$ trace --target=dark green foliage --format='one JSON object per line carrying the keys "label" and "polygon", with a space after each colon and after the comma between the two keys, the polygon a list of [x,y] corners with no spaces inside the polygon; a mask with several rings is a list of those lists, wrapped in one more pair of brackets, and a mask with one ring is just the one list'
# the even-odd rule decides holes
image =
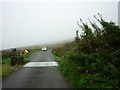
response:
{"label": "dark green foliage", "polygon": [[77,43],[80,39],[78,34],[78,30],[77,29],[76,34],[75,40]]}
{"label": "dark green foliage", "polygon": [[[94,16],[99,23],[101,24],[102,28],[100,28],[94,23],[92,23],[89,19],[90,25],[91,23],[92,28],[91,28],[80,19],[81,25],[77,22],[80,27],[83,31],[83,34],[82,34],[80,39],[79,39],[76,44],[78,45],[72,47],[71,49],[67,50],[65,54],[64,55],[65,58],[61,61],[60,65],[60,69],[62,70],[64,74],[73,86],[73,87],[80,88],[120,88],[120,29],[115,23],[110,21],[110,22],[105,21],[102,17],[102,15],[98,14],[100,18],[101,19],[97,19],[96,16]],[[59,54],[60,52],[60,50],[58,50]],[[61,55],[58,56],[62,56],[62,53]],[[57,49],[55,50],[57,51]]]}

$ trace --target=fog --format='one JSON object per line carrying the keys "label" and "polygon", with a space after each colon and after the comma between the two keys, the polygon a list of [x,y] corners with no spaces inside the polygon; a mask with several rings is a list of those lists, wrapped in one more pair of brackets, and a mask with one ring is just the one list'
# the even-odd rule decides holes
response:
{"label": "fog", "polygon": [[87,18],[88,18],[92,21],[94,20],[95,22],[94,15],[97,15],[97,13],[101,13],[102,14],[104,19],[108,21],[114,21],[117,25],[118,23],[118,2],[71,2],[24,2],[5,2],[0,4],[0,32],[2,32],[2,46],[0,46],[0,49],[5,49],[9,48],[26,46],[33,45],[37,45],[44,44],[61,42],[62,41],[73,40],[75,36],[75,31],[78,30],[81,34],[81,29],[78,27],[77,22],[80,18],[83,19],[84,22],[88,22]]}

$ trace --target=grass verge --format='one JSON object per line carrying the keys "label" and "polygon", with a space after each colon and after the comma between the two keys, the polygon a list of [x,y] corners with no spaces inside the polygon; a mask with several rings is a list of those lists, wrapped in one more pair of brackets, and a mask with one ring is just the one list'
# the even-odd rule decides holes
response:
{"label": "grass verge", "polygon": [[[0,63],[0,71],[2,71],[2,73],[0,73],[0,76],[3,77],[9,76],[12,72],[14,72],[19,69],[22,65],[11,66],[10,63],[10,58],[3,58],[2,61],[2,63]],[[24,57],[24,63],[30,62],[29,58],[31,54],[32,54],[38,51],[39,50],[32,50],[32,52],[31,50],[29,54],[23,54],[20,56]]]}
{"label": "grass verge", "polygon": [[5,77],[9,75],[13,72],[16,70],[12,70],[11,66],[9,65],[11,64],[3,64],[2,67],[2,77]]}

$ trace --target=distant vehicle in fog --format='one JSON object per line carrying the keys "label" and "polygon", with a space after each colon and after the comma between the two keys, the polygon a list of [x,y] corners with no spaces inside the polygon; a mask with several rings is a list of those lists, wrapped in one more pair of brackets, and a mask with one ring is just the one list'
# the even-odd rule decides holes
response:
{"label": "distant vehicle in fog", "polygon": [[44,47],[40,50],[44,51],[47,51],[47,47]]}

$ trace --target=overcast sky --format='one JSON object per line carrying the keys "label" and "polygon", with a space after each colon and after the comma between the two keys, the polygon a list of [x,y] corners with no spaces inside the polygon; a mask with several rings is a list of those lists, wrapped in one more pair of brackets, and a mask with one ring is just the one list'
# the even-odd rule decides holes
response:
{"label": "overcast sky", "polygon": [[118,2],[75,2],[71,0],[73,2],[67,2],[69,1],[63,2],[28,2],[30,1],[24,2],[10,2],[6,1],[6,2],[0,4],[0,32],[2,32],[2,48],[0,45],[0,50],[1,48],[3,49],[15,47],[27,46],[31,45],[42,44],[58,42],[63,41],[70,40],[74,39],[75,35],[75,31],[77,30],[81,31],[77,24],[77,20],[78,22],[80,17],[81,19],[82,17],[83,21],[88,22],[87,19],[88,17],[91,21],[95,20],[93,16],[98,14],[99,13],[103,14],[103,18],[106,20],[111,21],[111,20],[117,23],[118,25]]}

